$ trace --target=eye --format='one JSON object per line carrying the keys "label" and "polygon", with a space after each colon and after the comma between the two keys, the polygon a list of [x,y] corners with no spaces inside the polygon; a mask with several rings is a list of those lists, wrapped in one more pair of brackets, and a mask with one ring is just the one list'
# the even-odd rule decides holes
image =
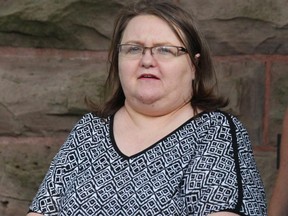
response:
{"label": "eye", "polygon": [[125,47],[125,49],[124,49],[126,54],[138,54],[143,52],[143,48],[141,46],[133,45],[125,45],[123,48]]}
{"label": "eye", "polygon": [[171,55],[175,56],[177,53],[176,54],[177,50],[175,50],[175,47],[163,46],[159,46],[161,47],[156,47],[156,52],[161,55]]}

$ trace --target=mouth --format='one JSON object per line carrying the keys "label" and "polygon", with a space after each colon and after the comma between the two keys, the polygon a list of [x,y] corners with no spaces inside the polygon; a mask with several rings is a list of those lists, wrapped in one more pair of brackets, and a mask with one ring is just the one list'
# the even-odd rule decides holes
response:
{"label": "mouth", "polygon": [[143,75],[139,76],[139,79],[160,79],[158,77],[152,74],[141,74]]}

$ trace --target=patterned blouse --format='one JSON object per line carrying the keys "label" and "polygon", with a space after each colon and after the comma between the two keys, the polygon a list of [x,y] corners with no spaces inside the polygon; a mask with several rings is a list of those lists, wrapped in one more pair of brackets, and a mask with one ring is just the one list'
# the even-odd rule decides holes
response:
{"label": "patterned blouse", "polygon": [[226,211],[233,212],[241,215],[258,216],[267,215],[264,189],[254,158],[249,138],[246,130],[236,117],[219,111],[215,112],[203,112],[185,122],[175,130],[148,148],[132,156],[126,156],[119,150],[113,136],[113,116],[106,119],[101,119],[91,114],[87,114],[78,122],[53,160],[47,173],[30,207],[30,211],[51,216],[74,216],[109,215],[117,216],[192,215],[203,216],[213,212]]}

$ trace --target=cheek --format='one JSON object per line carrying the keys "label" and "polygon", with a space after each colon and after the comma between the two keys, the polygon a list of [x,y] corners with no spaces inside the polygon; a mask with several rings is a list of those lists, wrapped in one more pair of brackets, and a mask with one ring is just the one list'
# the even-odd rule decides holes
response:
{"label": "cheek", "polygon": [[119,60],[118,63],[118,72],[120,80],[124,77],[125,77],[125,74],[129,73],[129,67],[127,67],[127,62],[123,61],[124,60]]}
{"label": "cheek", "polygon": [[187,59],[187,73],[191,75],[190,76],[193,78],[191,79],[195,79],[196,68],[195,67],[191,60],[192,59]]}
{"label": "cheek", "polygon": [[123,70],[123,61],[119,59],[118,62],[118,73],[122,72]]}
{"label": "cheek", "polygon": [[194,81],[195,77],[196,71],[194,66],[191,70],[190,68],[191,79],[192,77],[191,81],[191,83],[193,79]]}
{"label": "cheek", "polygon": [[196,71],[195,66],[191,63],[190,62],[187,66],[186,71],[187,80],[188,78],[190,82],[195,79],[195,75]]}
{"label": "cheek", "polygon": [[120,60],[118,62],[118,73],[120,81],[122,86],[125,85],[125,86],[129,85],[132,80],[135,76],[137,68],[133,62],[132,61]]}
{"label": "cheek", "polygon": [[182,68],[181,73],[182,73],[181,75],[183,80],[187,82],[193,82],[191,81],[195,79],[195,67],[191,64],[187,64],[187,62],[186,62],[181,65],[187,65],[183,67]]}
{"label": "cheek", "polygon": [[187,66],[184,70],[183,68],[182,81],[182,85],[186,87],[188,92],[191,92],[192,90],[192,83],[195,78],[195,68],[192,66]]}
{"label": "cheek", "polygon": [[118,63],[118,67],[119,73],[124,74],[133,73],[137,69],[137,65],[138,65],[136,61],[123,59],[119,59]]}

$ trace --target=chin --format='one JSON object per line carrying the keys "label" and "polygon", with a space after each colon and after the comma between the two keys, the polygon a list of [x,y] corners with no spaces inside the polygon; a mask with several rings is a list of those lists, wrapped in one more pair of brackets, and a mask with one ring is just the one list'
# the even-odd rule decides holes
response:
{"label": "chin", "polygon": [[140,97],[139,101],[144,104],[149,105],[156,103],[159,99],[160,98],[153,96],[149,97],[145,96],[147,97]]}

